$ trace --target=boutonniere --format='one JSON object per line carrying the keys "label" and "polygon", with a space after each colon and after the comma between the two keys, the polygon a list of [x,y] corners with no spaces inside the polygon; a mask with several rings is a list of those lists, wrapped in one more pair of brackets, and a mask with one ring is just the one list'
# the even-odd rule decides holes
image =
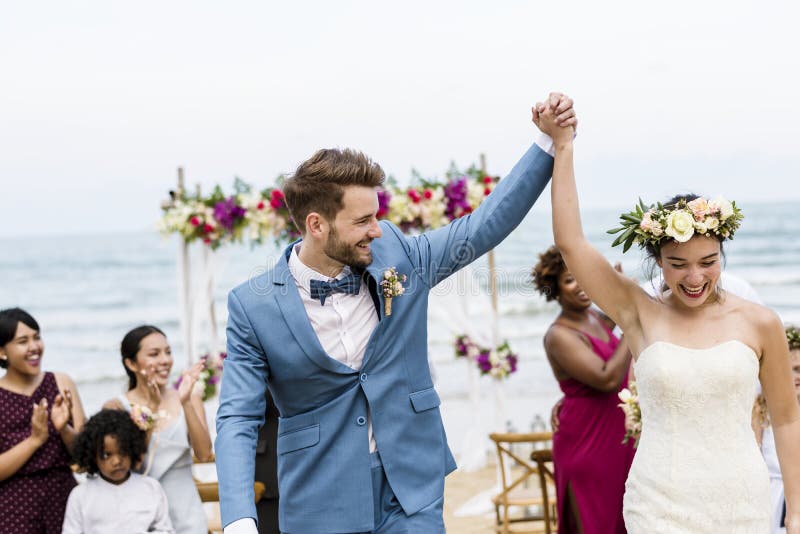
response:
{"label": "boutonniere", "polygon": [[402,284],[407,280],[406,275],[401,275],[397,273],[396,269],[393,267],[388,269],[384,273],[384,278],[380,284],[381,286],[385,304],[385,316],[391,316],[392,298],[401,296],[406,291]]}

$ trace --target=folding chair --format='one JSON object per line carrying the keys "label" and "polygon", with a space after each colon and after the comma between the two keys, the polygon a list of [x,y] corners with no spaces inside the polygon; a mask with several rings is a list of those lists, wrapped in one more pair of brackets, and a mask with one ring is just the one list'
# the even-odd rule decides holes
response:
{"label": "folding chair", "polygon": [[[496,446],[503,490],[493,498],[496,514],[496,531],[503,534],[514,533],[535,533],[550,532],[551,514],[549,508],[555,504],[555,492],[548,493],[547,498],[543,498],[538,467],[512,449],[518,444],[549,444],[552,439],[552,432],[536,432],[534,433],[494,433],[490,435]],[[511,515],[510,507],[521,509],[520,514]],[[531,507],[538,511],[532,514],[527,513]],[[517,526],[521,523],[528,523],[526,525]],[[531,481],[534,486],[528,486]]]}

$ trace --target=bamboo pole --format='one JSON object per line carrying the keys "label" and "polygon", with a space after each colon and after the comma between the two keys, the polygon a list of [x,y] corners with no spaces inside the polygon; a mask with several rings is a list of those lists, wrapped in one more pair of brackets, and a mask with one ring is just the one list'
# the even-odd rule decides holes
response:
{"label": "bamboo pole", "polygon": [[[491,321],[490,323],[493,348],[498,347],[500,338],[499,333],[498,306],[497,291],[497,276],[494,249],[491,249],[487,254],[489,273],[488,284],[488,288],[491,301]],[[481,171],[484,177],[488,175],[485,154],[480,154]]]}
{"label": "bamboo pole", "polygon": [[[178,297],[180,313],[180,326],[186,361],[186,368],[190,367],[194,360],[193,350],[192,321],[192,314],[190,292],[191,284],[189,254],[189,247],[187,242],[181,238],[179,243],[178,258]],[[178,177],[177,198],[182,198],[185,192],[184,169],[178,166]]]}

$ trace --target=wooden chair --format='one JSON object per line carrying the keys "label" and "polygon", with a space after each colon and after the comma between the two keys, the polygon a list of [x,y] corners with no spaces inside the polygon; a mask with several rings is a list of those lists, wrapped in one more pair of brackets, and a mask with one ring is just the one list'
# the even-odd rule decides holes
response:
{"label": "wooden chair", "polygon": [[553,467],[553,463],[552,449],[541,449],[532,451],[531,458],[536,464],[539,477],[539,481],[542,500],[542,509],[545,526],[545,534],[551,534],[553,529],[557,529],[557,516],[556,499],[552,498],[551,493],[555,486],[555,481]]}
{"label": "wooden chair", "polygon": [[[536,432],[534,433],[491,433],[490,437],[496,446],[502,485],[502,491],[493,498],[496,514],[496,532],[504,534],[513,533],[535,533],[550,532],[552,517],[549,508],[555,504],[555,492],[547,485],[548,494],[546,500],[543,496],[538,466],[515,451],[512,447],[524,444],[546,444],[549,448],[552,437],[552,432]],[[511,515],[510,507],[521,508],[523,514]],[[527,515],[528,507],[537,509],[538,513]]]}
{"label": "wooden chair", "polygon": [[[219,486],[217,481],[209,482],[203,482],[195,478],[195,484],[202,503],[219,503]],[[216,532],[222,532],[221,518],[217,507],[216,513],[212,515],[207,515],[208,534],[212,534]],[[254,482],[255,503],[260,501],[266,489],[265,485],[261,482]],[[198,464],[215,463],[215,459],[213,455],[209,462],[201,462],[193,455],[193,463]]]}

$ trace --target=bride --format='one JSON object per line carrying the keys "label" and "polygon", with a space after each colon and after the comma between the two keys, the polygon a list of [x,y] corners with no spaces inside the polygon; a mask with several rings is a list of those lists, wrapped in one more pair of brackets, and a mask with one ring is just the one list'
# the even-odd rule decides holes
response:
{"label": "bride", "polygon": [[770,527],[769,476],[749,426],[751,408],[759,379],[767,399],[786,491],[787,534],[800,534],[800,416],[790,372],[789,353],[781,321],[774,312],[725,292],[718,286],[725,239],[732,237],[742,217],[737,207],[722,198],[710,201],[694,196],[679,197],[649,210],[641,204],[633,213],[623,214],[619,240],[627,248],[637,242],[661,269],[667,288],[659,298],[652,298],[633,281],[615,271],[582,234],[573,166],[573,129],[556,126],[550,103],[533,108],[534,123],[553,138],[556,150],[552,188],[554,240],[571,272],[593,301],[623,329],[634,358],[642,417],[642,435],[626,484],[623,511],[628,534],[657,533],[715,533],[768,534]]}

